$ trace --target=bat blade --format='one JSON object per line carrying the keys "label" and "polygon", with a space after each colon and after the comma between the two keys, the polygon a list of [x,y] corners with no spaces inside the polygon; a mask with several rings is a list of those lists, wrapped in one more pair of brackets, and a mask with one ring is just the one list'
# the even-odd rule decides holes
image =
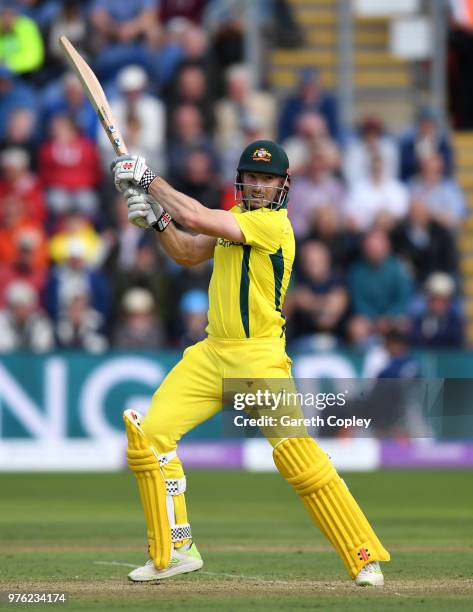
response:
{"label": "bat blade", "polygon": [[79,79],[87,96],[95,110],[105,132],[117,155],[126,155],[128,151],[120,132],[114,120],[108,101],[101,85],[93,71],[84,59],[71,43],[66,36],[62,35],[59,39],[59,43],[73,70]]}

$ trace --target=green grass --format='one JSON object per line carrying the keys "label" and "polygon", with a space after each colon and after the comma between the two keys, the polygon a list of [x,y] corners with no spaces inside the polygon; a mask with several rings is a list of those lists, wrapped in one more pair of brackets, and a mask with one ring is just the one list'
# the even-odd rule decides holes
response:
{"label": "green grass", "polygon": [[392,555],[392,562],[384,565],[387,586],[383,589],[356,589],[346,575],[342,564],[306,515],[304,508],[286,483],[276,474],[249,474],[234,472],[195,472],[188,474],[188,503],[194,536],[205,561],[204,571],[157,585],[134,585],[125,580],[129,567],[116,564],[141,564],[146,558],[145,529],[132,474],[0,474],[0,590],[67,591],[70,595],[69,609],[100,610],[260,610],[402,610],[472,610],[473,595],[473,480],[471,472],[413,471],[368,474],[346,474],[345,479]]}

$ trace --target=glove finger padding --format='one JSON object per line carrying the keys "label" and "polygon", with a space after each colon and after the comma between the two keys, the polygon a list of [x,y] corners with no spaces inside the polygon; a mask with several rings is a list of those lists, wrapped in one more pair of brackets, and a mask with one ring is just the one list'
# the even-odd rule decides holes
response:
{"label": "glove finger padding", "polygon": [[144,174],[147,169],[146,159],[143,156],[130,155],[126,156],[122,156],[113,161],[111,168],[113,173],[115,186],[118,191],[123,192],[131,185],[138,185]]}

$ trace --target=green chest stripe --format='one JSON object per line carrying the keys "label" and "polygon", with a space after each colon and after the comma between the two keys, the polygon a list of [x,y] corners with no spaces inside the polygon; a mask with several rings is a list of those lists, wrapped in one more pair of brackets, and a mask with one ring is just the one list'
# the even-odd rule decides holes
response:
{"label": "green chest stripe", "polygon": [[277,252],[268,256],[270,257],[273,269],[275,286],[275,308],[277,311],[281,311],[281,290],[284,273],[284,260],[282,252],[282,248],[281,246]]}
{"label": "green chest stripe", "polygon": [[240,286],[240,309],[242,322],[245,332],[246,337],[250,337],[249,320],[249,286],[250,282],[249,273],[249,262],[251,250],[251,245],[243,245],[243,251],[242,266]]}

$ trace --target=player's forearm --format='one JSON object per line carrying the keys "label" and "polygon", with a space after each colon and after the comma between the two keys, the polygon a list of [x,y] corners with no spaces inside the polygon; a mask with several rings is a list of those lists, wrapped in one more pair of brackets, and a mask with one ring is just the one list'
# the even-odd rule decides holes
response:
{"label": "player's forearm", "polygon": [[194,264],[192,256],[193,252],[193,245],[194,237],[178,229],[170,222],[165,231],[157,233],[159,241],[164,250],[174,261],[180,265],[187,266]]}
{"label": "player's forearm", "polygon": [[148,188],[148,191],[172,217],[176,221],[185,227],[193,231],[200,231],[201,229],[199,221],[207,209],[197,201],[190,197],[174,189],[165,180],[160,177],[156,177]]}

